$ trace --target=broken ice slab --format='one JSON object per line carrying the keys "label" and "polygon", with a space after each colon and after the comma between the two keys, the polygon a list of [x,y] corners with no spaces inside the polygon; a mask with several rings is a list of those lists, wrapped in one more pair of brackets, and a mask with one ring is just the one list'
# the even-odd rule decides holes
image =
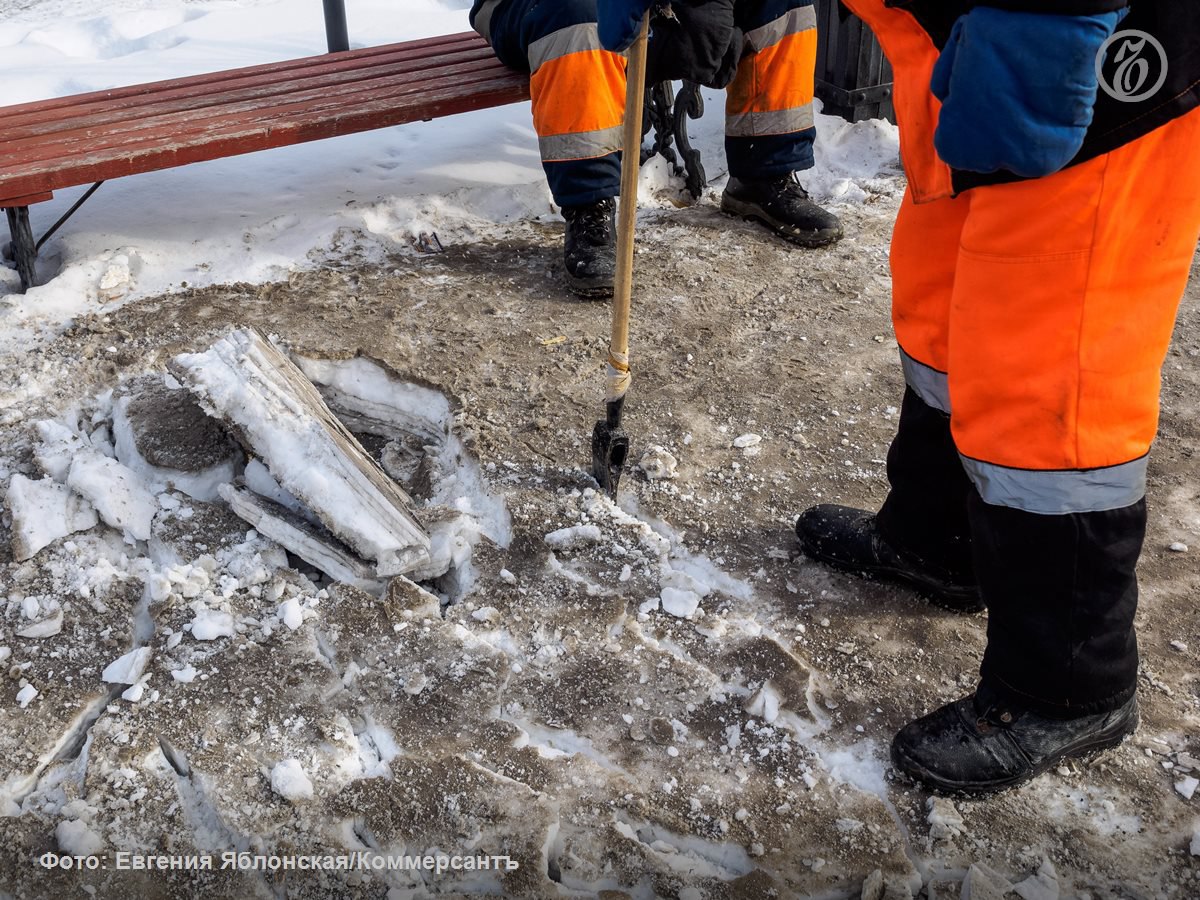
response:
{"label": "broken ice slab", "polygon": [[272,500],[230,485],[221,485],[218,490],[233,512],[263,535],[334,579],[375,594],[381,593],[386,581],[376,578],[374,570],[345,547],[332,535]]}
{"label": "broken ice slab", "polygon": [[199,501],[217,500],[217,486],[233,480],[237,466],[242,462],[242,454],[221,422],[206,415],[190,392],[179,387],[172,389],[165,383],[162,375],[156,374],[136,379],[122,386],[113,407],[113,435],[116,455],[120,462],[139,475],[158,493],[166,489],[175,489]]}
{"label": "broken ice slab", "polygon": [[178,355],[170,364],[171,371],[197,396],[206,412],[225,421],[244,444],[261,458],[280,485],[306,505],[327,528],[359,556],[375,561],[375,576],[405,574],[424,564],[429,558],[430,538],[410,510],[412,500],[388,477],[326,405],[315,387],[286,355],[259,332],[249,329],[232,332],[203,353]]}
{"label": "broken ice slab", "polygon": [[13,554],[17,561],[27,560],[55,541],[70,534],[89,529],[98,524],[99,519],[95,509],[69,489],[48,478],[35,481],[17,473],[11,479],[7,493],[6,504],[12,518]]}

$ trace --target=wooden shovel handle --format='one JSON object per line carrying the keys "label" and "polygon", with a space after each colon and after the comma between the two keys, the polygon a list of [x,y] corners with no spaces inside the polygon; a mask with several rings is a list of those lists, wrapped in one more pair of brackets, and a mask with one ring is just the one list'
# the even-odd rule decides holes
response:
{"label": "wooden shovel handle", "polygon": [[628,59],[625,114],[623,128],[620,198],[617,227],[617,250],[614,282],[613,315],[610,349],[624,358],[628,356],[628,346],[636,217],[646,71],[649,13],[643,19],[639,34],[630,48]]}

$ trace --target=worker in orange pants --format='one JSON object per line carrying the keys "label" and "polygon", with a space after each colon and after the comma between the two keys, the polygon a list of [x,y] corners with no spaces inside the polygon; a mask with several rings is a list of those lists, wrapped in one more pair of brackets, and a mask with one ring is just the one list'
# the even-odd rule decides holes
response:
{"label": "worker in orange pants", "polygon": [[910,723],[894,739],[891,757],[900,770],[942,792],[987,792],[1020,784],[1062,761],[1120,743],[1137,724],[1136,566],[1145,534],[1147,456],[1157,428],[1160,372],[1200,234],[1200,67],[1192,50],[1200,40],[1200,5],[1182,0],[1127,4],[1122,0],[953,2],[849,0],[872,27],[893,64],[902,153],[910,184],[896,223],[892,245],[893,317],[907,387],[898,432],[888,454],[889,495],[878,513],[823,504],[803,512],[796,529],[807,555],[843,569],[908,583],[945,608],[988,611],[987,643],[976,692]]}
{"label": "worker in orange pants", "polygon": [[[813,0],[721,0],[715,3],[684,3],[669,20],[657,20],[650,39],[650,79],[682,78],[727,89],[725,150],[731,176],[721,203],[725,212],[758,221],[783,238],[806,247],[825,246],[842,237],[838,218],[812,202],[794,174],[813,166],[814,116],[813,108],[817,37]],[[564,257],[568,286],[577,294],[593,297],[611,296],[615,261],[615,201],[620,189],[620,143],[626,91],[623,47],[605,48],[598,25],[598,0],[474,0],[470,23],[490,43],[499,59],[512,68],[530,72],[533,120],[550,189],[567,222]],[[629,29],[620,42],[631,42],[649,0],[630,0]]]}

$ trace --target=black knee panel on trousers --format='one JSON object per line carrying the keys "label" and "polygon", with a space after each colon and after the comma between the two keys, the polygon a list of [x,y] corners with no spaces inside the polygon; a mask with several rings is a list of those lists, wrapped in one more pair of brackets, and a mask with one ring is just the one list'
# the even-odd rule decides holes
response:
{"label": "black knee panel on trousers", "polygon": [[1117,709],[1135,693],[1138,658],[1133,622],[1138,598],[1135,570],[1147,529],[1145,500],[1117,510],[1059,515],[1043,515],[986,504],[972,488],[968,505],[974,545],[976,575],[988,610],[988,643],[981,669],[982,682],[1012,702],[1046,715],[1066,718]]}

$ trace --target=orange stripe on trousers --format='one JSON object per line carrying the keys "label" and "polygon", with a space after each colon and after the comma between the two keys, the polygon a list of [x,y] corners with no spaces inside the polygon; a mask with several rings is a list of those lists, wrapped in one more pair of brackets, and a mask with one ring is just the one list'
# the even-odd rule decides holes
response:
{"label": "orange stripe on trousers", "polygon": [[585,50],[553,59],[543,64],[531,78],[531,91],[534,127],[539,136],[544,136],[591,132],[618,126],[623,122],[625,95],[625,61],[620,55],[602,50]]}
{"label": "orange stripe on trousers", "polygon": [[746,54],[739,63],[734,80],[727,87],[726,114],[730,116],[756,112],[772,112],[804,106],[813,101],[817,43],[817,33],[815,28],[784,36],[780,42],[757,52]]}
{"label": "orange stripe on trousers", "polygon": [[962,454],[1011,468],[1046,470],[1102,468],[1138,459],[1148,451],[1157,429],[1160,373],[1200,234],[1200,111],[1195,111],[1114,152],[1044,178],[971,190],[958,198],[917,206],[907,195],[897,223],[893,247],[894,319],[898,341],[916,359],[948,372],[954,440]]}

